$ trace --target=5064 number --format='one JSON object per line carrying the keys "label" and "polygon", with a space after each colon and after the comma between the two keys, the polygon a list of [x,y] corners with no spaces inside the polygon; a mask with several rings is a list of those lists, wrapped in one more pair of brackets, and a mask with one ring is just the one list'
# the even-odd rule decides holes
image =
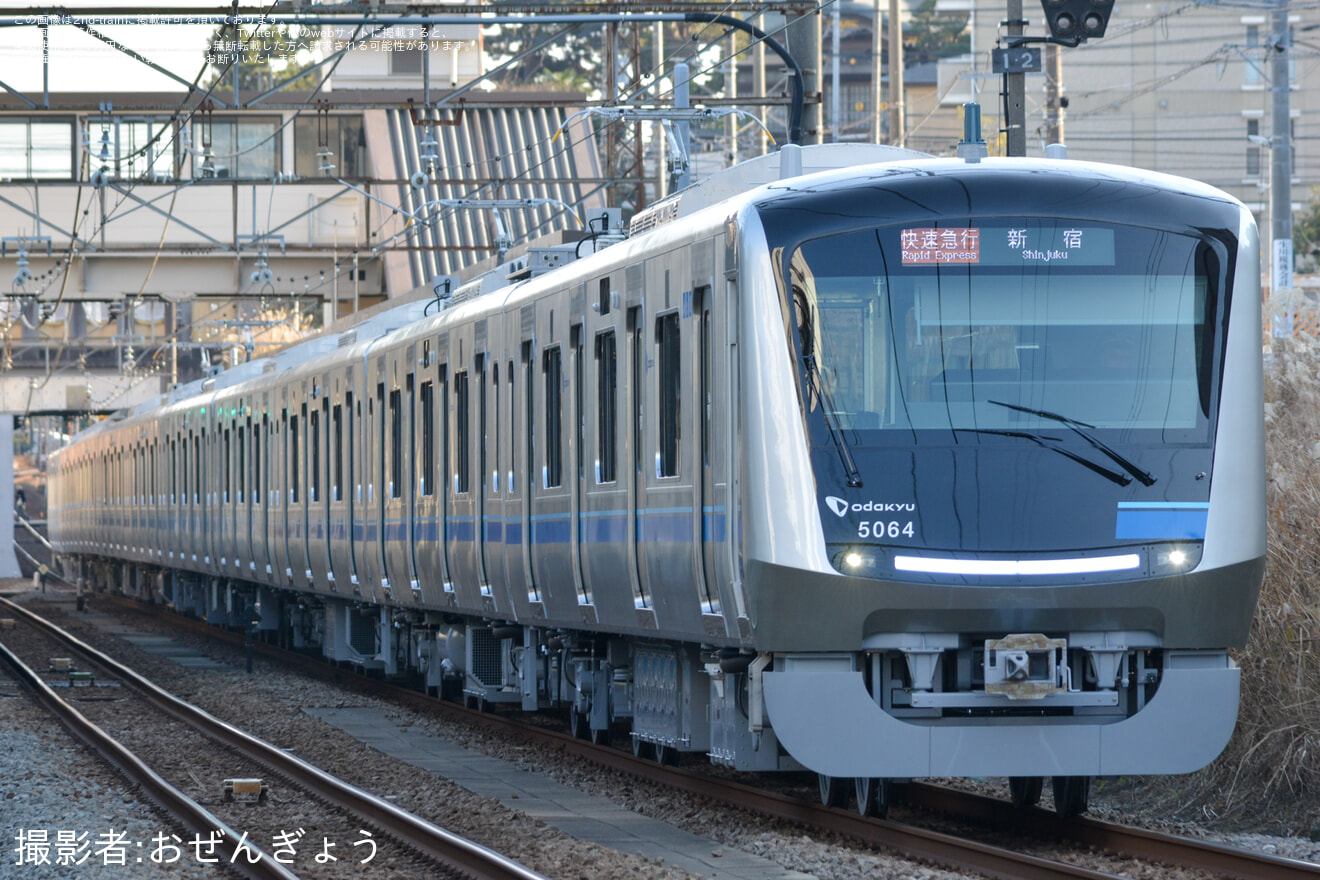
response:
{"label": "5064 number", "polygon": [[869,522],[865,521],[858,524],[858,538],[885,538],[896,539],[900,537],[906,537],[911,538],[915,536],[915,530],[913,521],[902,522],[898,521],[877,521]]}

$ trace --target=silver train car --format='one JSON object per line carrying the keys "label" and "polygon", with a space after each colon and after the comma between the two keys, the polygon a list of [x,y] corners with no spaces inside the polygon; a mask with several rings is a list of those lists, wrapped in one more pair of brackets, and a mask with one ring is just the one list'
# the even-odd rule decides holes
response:
{"label": "silver train car", "polygon": [[1032,804],[1049,776],[1060,812],[1083,812],[1092,776],[1192,772],[1221,752],[1237,721],[1239,674],[1227,651],[1246,642],[1266,557],[1258,234],[1250,212],[1223,192],[1183,179],[1070,160],[932,159],[886,148],[825,146],[767,156],[650,208],[621,241],[575,261],[573,245],[530,254],[468,284],[437,314],[414,303],[176,391],[85,431],[50,462],[50,533],[70,577],[163,602],[221,624],[254,627],[295,645],[479,704],[565,710],[574,732],[600,740],[622,734],[663,761],[691,752],[737,770],[814,770],[825,800],[883,813],[893,779],[1007,775],[1015,801]]}

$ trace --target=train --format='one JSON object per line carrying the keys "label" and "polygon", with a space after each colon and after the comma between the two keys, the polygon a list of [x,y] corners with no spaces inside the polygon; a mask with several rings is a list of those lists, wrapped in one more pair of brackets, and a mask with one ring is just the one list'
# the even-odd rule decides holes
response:
{"label": "train", "polygon": [[875,144],[787,147],[688,188],[582,240],[525,249],[441,299],[410,302],[162,395],[92,426],[51,457],[49,524],[64,574],[90,588],[127,593],[417,685],[480,708],[560,712],[575,735],[600,741],[629,736],[635,751],[666,762],[688,753],[739,771],[814,773],[825,802],[883,815],[895,783],[919,777],[1006,777],[1015,804],[1037,804],[1047,777],[1061,815],[1085,812],[1093,777],[1194,772],[1221,753],[1236,724],[1241,676],[1228,651],[1246,643],[1266,555],[1259,240],[1252,214],[1228,194],[1189,179],[1066,158],[936,158]]}

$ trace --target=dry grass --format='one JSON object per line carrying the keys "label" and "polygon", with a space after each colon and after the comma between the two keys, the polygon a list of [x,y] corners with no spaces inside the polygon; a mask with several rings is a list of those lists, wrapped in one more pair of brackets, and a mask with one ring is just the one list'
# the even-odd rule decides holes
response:
{"label": "dry grass", "polygon": [[1320,832],[1320,663],[1320,342],[1307,337],[1281,341],[1266,369],[1265,407],[1268,495],[1268,566],[1248,645],[1232,653],[1243,672],[1241,708],[1236,733],[1221,757],[1207,769],[1193,776],[1153,781],[1148,793],[1164,801],[1169,814],[1222,821],[1227,825],[1303,835]]}

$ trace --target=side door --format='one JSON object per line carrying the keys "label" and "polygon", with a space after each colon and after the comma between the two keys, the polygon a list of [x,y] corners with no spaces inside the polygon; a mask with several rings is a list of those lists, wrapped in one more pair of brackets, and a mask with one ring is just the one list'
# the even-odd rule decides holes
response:
{"label": "side door", "polygon": [[505,358],[502,376],[504,387],[501,418],[504,425],[500,466],[502,475],[503,545],[505,591],[516,620],[527,621],[544,617],[544,610],[531,575],[529,535],[529,496],[534,415],[532,408],[535,384],[533,356],[535,325],[535,307],[527,304],[519,310],[516,321],[511,314],[505,321],[503,332]]}
{"label": "side door", "polygon": [[648,289],[655,288],[654,312],[647,322],[647,371],[644,406],[648,413],[645,442],[651,462],[642,464],[645,475],[644,503],[639,505],[639,555],[659,628],[698,637],[705,636],[704,612],[708,606],[700,557],[701,513],[699,439],[696,435],[697,328],[691,290],[685,283],[690,277],[690,252],[682,247],[648,263]]}
{"label": "side door", "polygon": [[328,472],[327,497],[329,509],[328,536],[330,544],[331,579],[338,591],[348,594],[360,593],[359,571],[356,561],[357,542],[363,540],[363,524],[357,520],[356,511],[360,510],[363,487],[360,467],[355,467],[355,456],[358,452],[357,426],[360,421],[361,403],[354,377],[361,374],[361,367],[355,364],[329,373],[327,460]]}
{"label": "side door", "polygon": [[322,591],[334,591],[336,587],[331,560],[331,515],[330,444],[331,400],[328,374],[310,377],[306,407],[307,435],[307,483],[306,528],[307,566],[316,589]]}
{"label": "side door", "polygon": [[448,338],[446,333],[421,343],[417,439],[419,446],[417,488],[415,496],[415,531],[414,552],[417,573],[422,592],[428,605],[440,607],[453,595],[446,557],[447,542],[444,529],[445,500],[447,496],[449,379],[447,360]]}
{"label": "side door", "polygon": [[622,389],[619,339],[626,333],[625,311],[619,307],[619,278],[607,276],[589,281],[587,292],[592,306],[586,310],[585,336],[579,360],[581,377],[577,393],[582,409],[578,424],[583,446],[582,505],[579,517],[581,540],[580,555],[585,592],[594,606],[599,623],[634,628],[638,621],[634,600],[630,567],[628,467],[621,462],[620,402]]}
{"label": "side door", "polygon": [[363,361],[365,413],[362,428],[361,453],[355,460],[362,468],[361,482],[365,485],[365,495],[357,498],[359,507],[356,518],[361,533],[360,542],[355,548],[358,574],[363,586],[364,595],[390,595],[391,585],[384,558],[386,515],[388,496],[386,456],[388,414],[387,409],[387,385],[389,374],[386,356],[375,343],[368,343]]}
{"label": "side door", "polygon": [[567,296],[541,298],[536,304],[536,346],[532,353],[534,390],[533,455],[529,504],[529,554],[533,582],[548,619],[571,624],[581,623],[576,568],[574,564],[572,479],[573,469],[567,437],[572,425],[568,402],[570,360]]}
{"label": "side door", "polygon": [[482,502],[480,463],[477,453],[481,391],[483,387],[484,351],[476,352],[473,324],[453,328],[449,334],[452,378],[450,424],[451,449],[446,519],[448,562],[457,603],[461,607],[486,610],[487,586],[481,566],[482,556],[479,546]]}
{"label": "side door", "polygon": [[386,387],[385,452],[386,479],[384,484],[385,514],[384,566],[395,600],[411,600],[419,595],[420,585],[415,569],[413,549],[417,532],[414,516],[414,501],[418,470],[414,432],[417,388],[416,345],[410,344],[403,349],[396,349],[387,356],[388,383]]}

